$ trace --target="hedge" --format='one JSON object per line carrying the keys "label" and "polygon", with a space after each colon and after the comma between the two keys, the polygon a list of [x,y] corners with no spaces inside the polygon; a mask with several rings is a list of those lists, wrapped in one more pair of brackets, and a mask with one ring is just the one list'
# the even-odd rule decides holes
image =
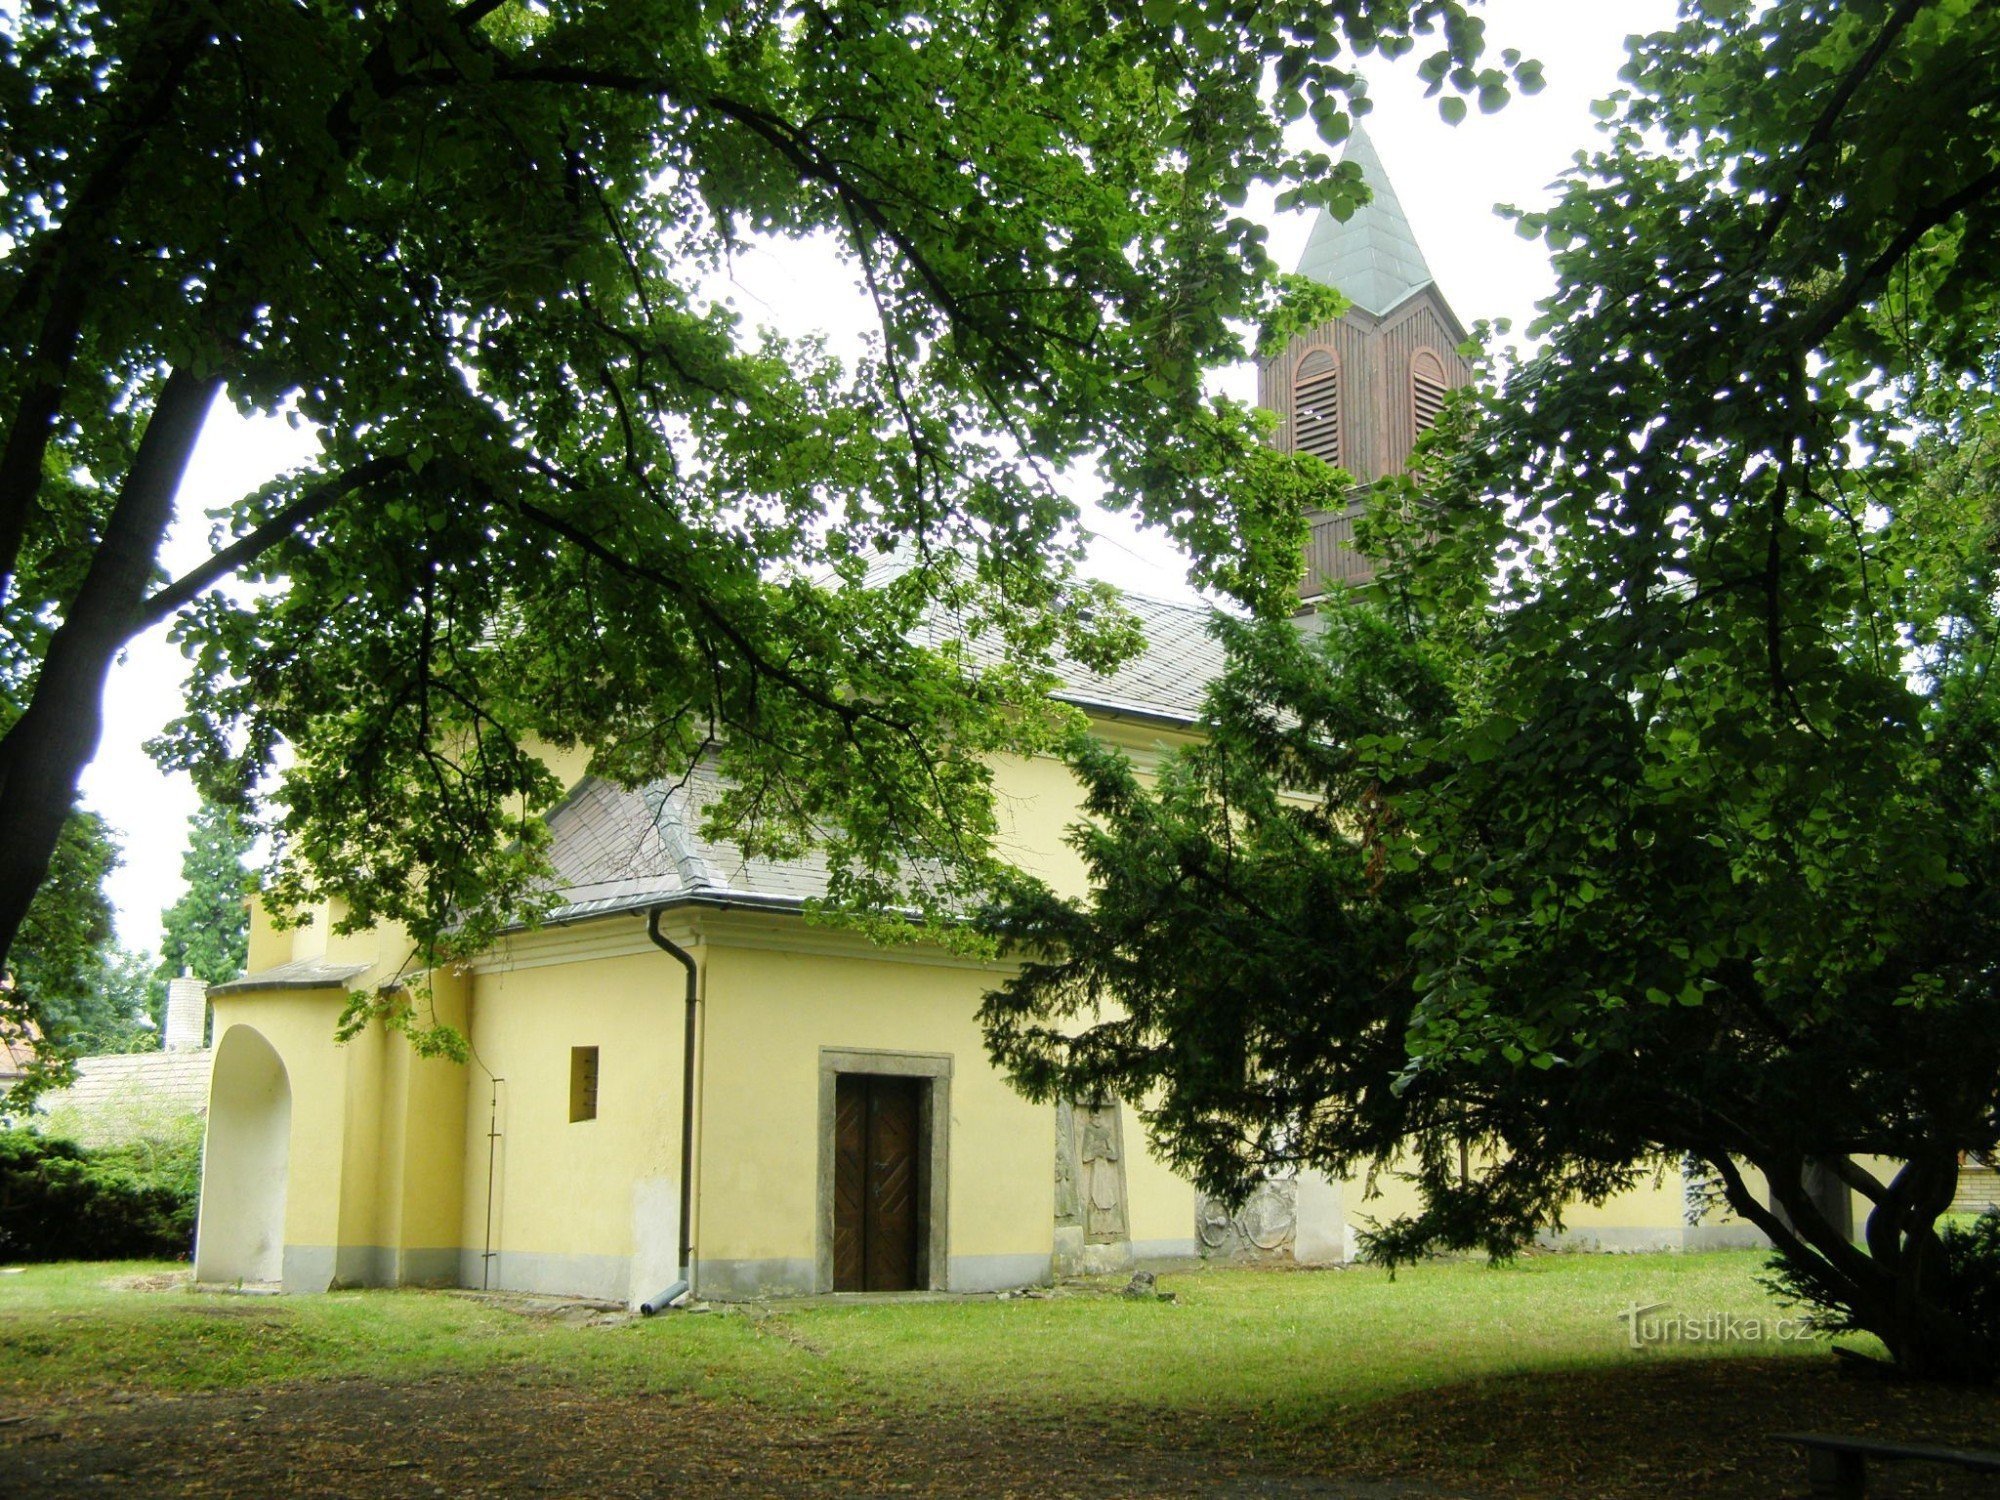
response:
{"label": "hedge", "polygon": [[199,1191],[201,1140],[198,1125],[166,1139],[151,1139],[91,1150],[66,1139],[20,1130],[0,1131],[0,1258],[17,1262],[83,1260],[187,1258],[191,1251]]}

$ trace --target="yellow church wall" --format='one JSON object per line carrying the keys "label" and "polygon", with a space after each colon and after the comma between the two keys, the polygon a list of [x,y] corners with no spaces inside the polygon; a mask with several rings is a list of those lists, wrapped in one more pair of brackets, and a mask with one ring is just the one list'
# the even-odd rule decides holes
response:
{"label": "yellow church wall", "polygon": [[[376,1028],[338,1049],[330,1041],[344,995],[337,990],[217,997],[218,1026],[250,1024],[279,1052],[292,1083],[291,1182],[284,1221],[287,1285],[444,1280],[636,1301],[665,1288],[677,1269],[683,971],[645,939],[643,917],[630,914],[510,939],[469,973],[438,976],[431,992],[437,1020],[462,1025],[474,1045],[471,1065],[416,1058],[403,1038]],[[1001,972],[926,950],[881,950],[791,914],[681,910],[667,924],[703,966],[696,1193],[697,1294],[724,1297],[830,1289],[822,1134],[830,1070],[948,1072],[947,1161],[935,1284],[967,1291],[1046,1279],[1054,1246],[1053,1110],[1023,1101],[988,1063],[975,1012]],[[1057,760],[1012,758],[994,763],[1002,852],[1062,890],[1081,890],[1084,870],[1061,836],[1083,814],[1077,787]],[[1598,1206],[1572,1205],[1561,1243],[1582,1248],[1630,1249],[1743,1241],[1748,1227],[1724,1220],[1686,1227],[1677,1169]],[[1126,1218],[1135,1256],[1158,1259],[1195,1253],[1194,1191],[1151,1155],[1135,1110],[1124,1112]],[[312,957],[375,965],[370,980],[406,960],[400,933],[332,934],[338,908],[324,905],[305,928],[277,930],[260,911],[252,927],[252,968]],[[1371,1200],[1359,1180],[1313,1184],[1315,1253],[1352,1254],[1357,1229],[1415,1209],[1415,1187],[1385,1171]],[[1095,728],[1146,767],[1185,737],[1149,725],[1100,721]],[[570,1121],[570,1054],[576,1046],[600,1049],[596,1118]],[[494,1192],[486,1192],[490,1126]]]}
{"label": "yellow church wall", "polygon": [[1122,1136],[1125,1141],[1129,1231],[1134,1255],[1141,1259],[1177,1258],[1196,1255],[1197,1245],[1194,1236],[1196,1196],[1192,1185],[1172,1172],[1146,1144],[1144,1128],[1130,1105],[1123,1107]]}
{"label": "yellow church wall", "polygon": [[1361,1231],[1419,1211],[1423,1202],[1413,1180],[1392,1167],[1370,1174],[1363,1172],[1351,1178],[1344,1184],[1343,1201],[1351,1231],[1348,1237],[1350,1255],[1357,1250],[1356,1235]]}
{"label": "yellow church wall", "polygon": [[[1766,1243],[1759,1232],[1718,1204],[1698,1225],[1686,1223],[1683,1179],[1678,1163],[1668,1163],[1663,1172],[1646,1174],[1631,1188],[1594,1205],[1578,1201],[1564,1206],[1562,1229],[1542,1236],[1543,1247],[1578,1251],[1629,1251],[1758,1247]],[[1365,1172],[1333,1184],[1333,1200],[1346,1227],[1344,1247],[1313,1259],[1345,1258],[1359,1253],[1359,1237],[1367,1229],[1419,1211],[1422,1199],[1413,1180],[1393,1165],[1374,1174],[1374,1196],[1367,1196],[1369,1180]],[[1745,1179],[1761,1200],[1766,1196],[1761,1176],[1746,1166]],[[1338,1247],[1343,1237],[1338,1230],[1324,1237],[1327,1244]]]}
{"label": "yellow church wall", "polygon": [[1563,1230],[1546,1238],[1559,1248],[1589,1250],[1646,1250],[1682,1247],[1687,1226],[1684,1184],[1678,1162],[1652,1169],[1630,1188],[1608,1198],[1601,1204],[1574,1202],[1563,1208]]}
{"label": "yellow church wall", "polygon": [[536,759],[565,790],[572,788],[587,774],[592,751],[586,746],[579,744],[565,748],[557,746],[537,735],[530,734],[524,737],[521,747],[525,753]]}
{"label": "yellow church wall", "polygon": [[[421,1058],[399,1037],[396,1046],[404,1105],[400,1112],[398,1188],[395,1245],[398,1251],[397,1283],[450,1284],[458,1279],[467,1164],[466,1137],[470,1065],[443,1058]],[[419,1023],[452,1025],[463,1031],[468,1021],[471,987],[469,972],[440,971],[429,976],[427,1014],[418,1016]]]}
{"label": "yellow church wall", "polygon": [[370,980],[387,978],[401,971],[411,952],[406,929],[395,923],[385,922],[353,932],[334,931],[348,909],[343,902],[331,899],[312,904],[296,914],[300,919],[281,926],[262,901],[252,901],[245,968],[251,975],[295,961],[319,959],[331,964],[367,964],[373,972]]}
{"label": "yellow church wall", "polygon": [[[338,1185],[343,1165],[341,1150],[347,1104],[344,1070],[326,1069],[321,1060],[341,1008],[342,997],[332,991],[323,996],[281,993],[220,999],[214,1005],[214,1034],[219,1042],[235,1025],[246,1025],[270,1043],[285,1063],[291,1098],[290,1158],[293,1180]],[[289,1192],[286,1205],[285,1226],[287,1243],[334,1244],[338,1236],[339,1199],[337,1192]]]}
{"label": "yellow church wall", "polygon": [[[975,1011],[998,971],[930,951],[881,950],[787,914],[685,912],[669,916],[668,930],[694,953],[702,973],[695,1201],[696,1293],[710,1298],[831,1290],[821,1135],[823,1078],[836,1070],[948,1075],[944,1196],[932,1284],[971,1291],[1046,1280],[1053,1242],[1053,1110],[1022,1100],[987,1062]],[[464,1172],[460,1281],[639,1301],[665,1288],[676,1272],[683,971],[646,941],[636,915],[521,940],[481,969],[472,985],[470,1037],[479,1065],[500,1076],[489,1264],[485,1183],[490,1106],[484,1071],[469,1074],[458,1141]],[[1158,1256],[1193,1253],[1193,1194],[1144,1151],[1137,1122],[1128,1112],[1127,1210],[1137,1253]],[[600,1046],[598,1118],[568,1121],[569,1049]]]}
{"label": "yellow church wall", "polygon": [[[1054,757],[1005,756],[992,762],[998,852],[1013,865],[1048,882],[1052,888],[1065,895],[1081,894],[1087,887],[1085,866],[1080,856],[1065,841],[1066,830],[1083,818],[1081,789],[1066,766]],[[1094,719],[1093,734],[1129,755],[1144,777],[1161,752],[1189,744],[1191,737],[1168,728],[1129,721]]]}
{"label": "yellow church wall", "polygon": [[344,903],[330,901],[316,908],[313,925],[303,931],[316,932],[321,954],[327,962],[339,964],[366,963],[376,968],[376,977],[386,978],[399,972],[412,954],[406,929],[395,923],[384,922],[372,927],[349,933],[334,931],[335,925],[346,915]]}
{"label": "yellow church wall", "polygon": [[[705,1297],[831,1289],[829,1251],[825,1248],[820,1157],[822,1071],[883,1072],[949,1066],[947,1157],[942,1272],[950,1290],[979,1290],[1048,1279],[1053,1238],[1053,1112],[1022,1100],[987,1064],[974,1013],[993,971],[939,961],[734,945],[719,939],[707,957],[701,1101],[697,1289]],[[765,939],[814,946],[814,929],[793,937],[774,917]]]}
{"label": "yellow church wall", "polygon": [[1065,895],[1083,891],[1087,883],[1082,858],[1063,841],[1066,828],[1082,819],[1080,789],[1064,764],[1052,758],[1005,757],[994,761],[993,770],[998,853],[1019,869],[1037,876]]}
{"label": "yellow church wall", "polygon": [[[1059,893],[1073,896],[1087,890],[1085,862],[1064,840],[1068,829],[1084,818],[1081,789],[1065,764],[1051,757],[1005,757],[993,763],[999,852],[1018,868],[1040,877]],[[1144,1260],[1194,1255],[1195,1194],[1192,1186],[1161,1163],[1146,1145],[1137,1112],[1126,1105],[1121,1122],[1126,1151],[1127,1220],[1134,1255]],[[1091,727],[1099,739],[1127,753],[1144,777],[1161,753],[1189,744],[1191,737],[1168,728],[1136,721],[1095,718]],[[991,975],[974,988],[967,1014],[999,976]],[[973,1056],[985,1070],[985,1054],[974,1026]],[[993,1075],[1002,1090],[1008,1086]]]}
{"label": "yellow church wall", "polygon": [[293,930],[278,927],[269,909],[262,900],[252,898],[249,903],[250,919],[247,937],[246,972],[255,974],[290,961],[293,957]]}
{"label": "yellow church wall", "polygon": [[[470,1037],[476,1061],[465,1070],[461,1151],[466,1187],[459,1233],[462,1282],[627,1300],[659,1289],[632,1285],[635,1251],[654,1261],[677,1237],[683,971],[658,949],[646,951],[481,971],[472,982]],[[596,1118],[570,1120],[571,1049],[597,1046],[599,1069]],[[488,1123],[494,1123],[491,1238],[487,1236]],[[499,1077],[497,1120],[490,1103],[489,1072]],[[635,1240],[635,1215],[648,1232],[642,1245]],[[616,925],[629,938],[637,923],[629,919]]]}
{"label": "yellow church wall", "polygon": [[389,1051],[379,1028],[371,1027],[340,1047],[345,1083],[345,1129],[342,1142],[339,1244],[346,1253],[335,1272],[341,1284],[371,1284],[384,1278],[380,1264],[390,1228],[385,1210],[384,1114]]}
{"label": "yellow church wall", "polygon": [[335,910],[334,903],[321,901],[300,914],[305,918],[281,930],[290,943],[285,961],[318,958],[325,955]]}
{"label": "yellow church wall", "polygon": [[[217,1039],[242,1026],[270,1045],[283,1065],[290,1098],[289,1159],[284,1208],[284,1282],[288,1291],[324,1290],[331,1286],[454,1282],[460,1269],[459,1235],[464,1175],[464,1069],[447,1060],[418,1058],[406,1037],[375,1024],[345,1044],[334,1039],[348,991],[332,987],[220,994],[214,999]],[[438,1020],[462,1020],[464,982],[445,975],[438,987]]]}

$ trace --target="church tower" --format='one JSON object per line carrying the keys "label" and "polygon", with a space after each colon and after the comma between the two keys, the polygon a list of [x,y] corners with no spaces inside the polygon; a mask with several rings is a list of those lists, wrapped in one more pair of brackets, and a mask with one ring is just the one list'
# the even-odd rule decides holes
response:
{"label": "church tower", "polygon": [[[1472,371],[1457,349],[1468,335],[1440,293],[1364,126],[1356,121],[1343,159],[1357,163],[1373,197],[1343,224],[1321,208],[1297,271],[1342,292],[1352,304],[1344,316],[1292,338],[1283,350],[1259,363],[1259,403],[1282,418],[1275,439],[1281,450],[1309,452],[1350,473],[1361,487],[1405,469],[1416,437],[1435,420],[1447,391],[1468,383]],[[1306,604],[1340,586],[1364,584],[1372,578],[1372,566],[1352,545],[1353,523],[1366,499],[1359,487],[1344,508],[1313,513],[1301,601]]]}

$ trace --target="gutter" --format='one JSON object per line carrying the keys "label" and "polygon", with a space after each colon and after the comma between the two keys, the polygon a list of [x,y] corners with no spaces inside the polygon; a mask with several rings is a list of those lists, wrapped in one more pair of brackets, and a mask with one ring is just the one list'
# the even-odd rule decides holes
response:
{"label": "gutter", "polygon": [[661,933],[659,921],[669,906],[656,904],[648,913],[648,938],[682,965],[685,971],[683,1085],[679,1206],[680,1238],[677,1281],[640,1305],[641,1314],[650,1316],[690,1296],[694,1246],[692,1224],[693,1166],[693,1123],[696,1087],[696,1048],[699,999],[699,970],[692,955]]}
{"label": "gutter", "polygon": [[1199,717],[1183,713],[1114,702],[1080,693],[1073,694],[1058,691],[1049,695],[1053,700],[1099,714],[1116,722],[1128,722],[1189,732],[1200,724]]}

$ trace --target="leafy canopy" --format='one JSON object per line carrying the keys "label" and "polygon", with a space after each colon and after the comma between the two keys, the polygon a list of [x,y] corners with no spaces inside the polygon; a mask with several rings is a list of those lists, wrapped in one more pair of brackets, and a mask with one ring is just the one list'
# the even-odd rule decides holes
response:
{"label": "leafy canopy", "polygon": [[[1094,464],[1114,501],[1184,540],[1204,581],[1260,608],[1280,601],[1297,552],[1297,514],[1329,481],[1269,451],[1251,412],[1203,394],[1203,372],[1241,356],[1245,330],[1284,314],[1259,227],[1240,211],[1254,183],[1347,212],[1361,195],[1356,173],[1285,133],[1300,118],[1337,143],[1362,95],[1354,58],[1428,48],[1434,85],[1489,105],[1538,78],[1517,56],[1482,65],[1483,23],[1455,0],[1248,5],[1212,0],[1064,0],[1044,6],[413,0],[376,6],[224,0],[72,0],[19,7],[0,24],[0,424],[0,734],[0,953],[15,934],[96,731],[96,695],[118,642],[169,617],[197,672],[190,705],[161,748],[219,801],[241,803],[287,746],[292,768],[268,812],[279,907],[337,897],[345,924],[403,923],[422,958],[476,949],[543,906],[539,815],[560,791],[529,746],[589,747],[596,772],[633,784],[715,758],[733,786],[715,813],[754,850],[828,844],[838,904],[942,910],[986,863],[989,753],[1051,743],[1065,722],[1043,694],[1057,649],[1102,663],[1131,639],[1107,594],[1074,579],[1078,518],[1055,476]],[[153,562],[186,455],[213,400],[312,423],[320,457],[216,515],[212,560],[168,582]],[[723,295],[732,259],[767,239],[832,246],[877,315],[867,353],[845,362],[812,339],[749,326]],[[944,644],[919,643],[912,627],[945,616],[958,628]],[[265,586],[246,594],[207,591],[231,572]]]}

